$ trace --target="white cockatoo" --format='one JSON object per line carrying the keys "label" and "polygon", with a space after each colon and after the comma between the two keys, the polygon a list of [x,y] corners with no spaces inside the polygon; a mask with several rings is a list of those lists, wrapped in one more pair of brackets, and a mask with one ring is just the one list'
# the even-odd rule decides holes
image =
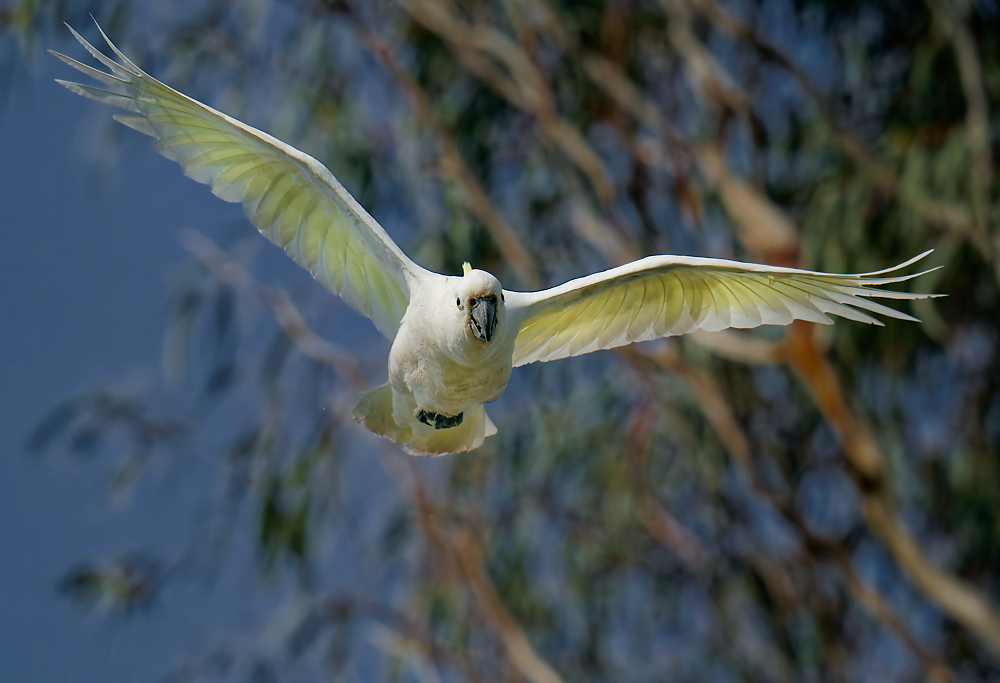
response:
{"label": "white cockatoo", "polygon": [[832,274],[717,259],[656,255],[538,292],[507,291],[493,274],[464,265],[463,276],[444,276],[415,264],[321,163],[301,151],[164,85],[138,68],[101,33],[119,62],[105,56],[69,27],[75,37],[109,72],[100,71],[54,51],[62,61],[106,85],[107,89],[58,80],[74,93],[128,110],[131,114],[114,116],[119,122],[155,138],[154,149],[180,164],[186,175],[208,186],[222,200],[242,203],[246,215],[261,233],[377,327],[391,341],[387,383],[359,394],[354,419],[414,454],[440,454],[473,450],[497,430],[482,406],[501,395],[515,366],[554,360],[691,331],[788,324],[797,319],[830,324],[828,313],[872,324],[882,324],[865,311],[906,320],[917,320],[867,298],[919,299],[930,295],[872,289],[872,285],[902,282],[918,275],[883,277],[924,257],[928,251],[896,267],[865,274]]}

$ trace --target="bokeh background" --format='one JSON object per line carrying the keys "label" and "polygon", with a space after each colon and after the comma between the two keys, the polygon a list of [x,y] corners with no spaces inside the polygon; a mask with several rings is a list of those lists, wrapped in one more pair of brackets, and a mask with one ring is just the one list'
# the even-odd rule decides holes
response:
{"label": "bokeh background", "polygon": [[[1000,357],[1000,237],[995,166],[1000,95],[1000,8],[994,0],[862,3],[795,0],[506,0],[99,2],[0,2],[0,226],[0,681],[919,681],[1000,681]],[[851,323],[693,336],[519,369],[505,395],[488,409],[500,432],[475,453],[414,459],[352,423],[353,394],[383,381],[388,341],[253,231],[238,208],[219,201],[151,149],[147,139],[112,122],[110,109],[76,97],[51,80],[80,77],[44,52],[53,49],[83,59],[63,20],[99,44],[91,14],[135,63],[175,87],[320,158],[418,263],[457,274],[464,259],[493,272],[511,289],[540,288],[654,252],[715,256],[843,272],[875,271],[934,247],[922,265],[942,268],[901,286],[949,295],[904,306],[924,322]]]}

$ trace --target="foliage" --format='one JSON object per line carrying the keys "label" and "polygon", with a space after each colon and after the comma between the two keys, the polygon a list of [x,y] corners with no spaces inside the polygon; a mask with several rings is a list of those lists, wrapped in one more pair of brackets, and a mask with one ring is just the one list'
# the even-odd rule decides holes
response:
{"label": "foliage", "polygon": [[[172,675],[178,678],[292,680],[292,670],[338,671],[362,661],[378,680],[568,680],[988,680],[1000,675],[1000,621],[997,616],[1000,476],[999,235],[994,157],[1000,87],[999,16],[991,3],[876,3],[680,0],[508,0],[375,2],[299,0],[274,5],[260,0],[237,6],[209,1],[159,18],[155,30],[131,2],[99,20],[137,62],[180,89],[268,130],[322,160],[424,266],[456,272],[464,259],[494,272],[510,287],[550,284],[647,253],[693,253],[841,271],[873,271],[933,246],[938,270],[913,286],[950,295],[915,307],[924,324],[806,326],[684,339],[519,370],[505,397],[489,410],[501,432],[479,451],[438,461],[412,460],[352,426],[349,398],[385,373],[324,319],[310,296],[292,299],[256,285],[233,257],[204,242],[191,241],[194,261],[177,280],[171,366],[190,379],[191,404],[212,407],[167,418],[141,398],[104,394],[67,401],[42,422],[31,443],[43,451],[65,436],[69,449],[125,463],[131,446],[99,441],[108,429],[123,427],[142,451],[178,449],[178,439],[211,443],[226,494],[218,502],[219,539],[240,508],[252,510],[262,573],[293,572],[302,587],[292,607],[273,616],[284,626],[260,631],[284,647],[196,653]],[[48,31],[56,18],[83,27],[87,8],[23,2],[3,17],[10,29]],[[300,310],[310,327],[330,331],[321,349],[280,320]],[[79,570],[66,578],[69,587],[106,573]],[[209,554],[219,547],[199,537],[192,552]],[[336,579],[352,562],[350,589]]]}

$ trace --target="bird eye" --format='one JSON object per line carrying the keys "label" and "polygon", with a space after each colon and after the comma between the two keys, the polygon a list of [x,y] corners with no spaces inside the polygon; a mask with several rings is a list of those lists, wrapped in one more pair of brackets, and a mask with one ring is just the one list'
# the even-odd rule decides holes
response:
{"label": "bird eye", "polygon": [[456,307],[457,305],[460,309],[461,307],[461,302],[460,298],[456,298]]}

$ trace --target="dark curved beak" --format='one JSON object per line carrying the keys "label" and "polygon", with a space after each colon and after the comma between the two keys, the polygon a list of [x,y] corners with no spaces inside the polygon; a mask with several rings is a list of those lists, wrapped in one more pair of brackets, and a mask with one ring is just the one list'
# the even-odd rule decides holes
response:
{"label": "dark curved beak", "polygon": [[482,297],[474,300],[470,314],[471,319],[470,325],[475,336],[481,340],[488,342],[492,339],[497,323],[496,310],[493,298]]}

